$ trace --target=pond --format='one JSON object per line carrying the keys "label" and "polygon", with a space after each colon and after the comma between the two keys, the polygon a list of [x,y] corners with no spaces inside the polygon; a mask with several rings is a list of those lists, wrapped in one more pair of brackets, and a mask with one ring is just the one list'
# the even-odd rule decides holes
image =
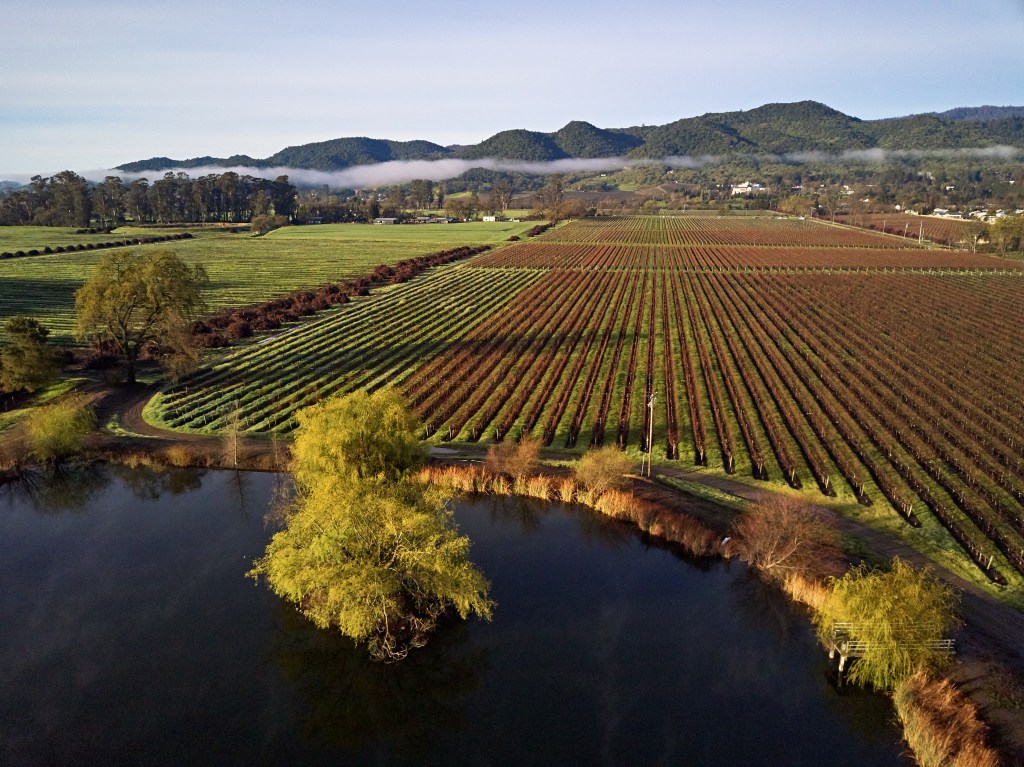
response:
{"label": "pond", "polygon": [[427,647],[400,664],[381,666],[339,635],[318,629],[244,574],[271,536],[263,519],[277,480],[273,475],[99,467],[56,481],[0,487],[0,764],[299,764],[518,765],[522,764],[907,765],[891,707],[883,697],[836,688],[804,614],[735,563],[690,561],[622,525],[584,510],[511,499],[479,499],[459,504],[456,519],[473,541],[472,557],[493,582],[494,621],[445,624]]}

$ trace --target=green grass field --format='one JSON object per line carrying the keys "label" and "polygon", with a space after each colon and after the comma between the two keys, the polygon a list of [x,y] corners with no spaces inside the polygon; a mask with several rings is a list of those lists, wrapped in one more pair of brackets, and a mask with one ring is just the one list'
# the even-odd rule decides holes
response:
{"label": "green grass field", "polygon": [[[461,245],[497,244],[524,232],[535,223],[488,223],[439,225],[394,225],[347,224],[281,228],[261,238],[245,234],[230,234],[222,230],[192,230],[196,239],[144,246],[170,248],[189,261],[204,264],[212,281],[206,298],[210,310],[250,304],[295,290],[314,287],[370,271],[377,264],[390,263]],[[0,319],[20,314],[33,315],[49,327],[57,340],[69,342],[74,324],[74,294],[102,256],[102,250],[25,257],[0,261]],[[23,238],[50,236],[52,228],[34,227],[0,227],[0,235]],[[144,231],[152,235],[176,230],[128,230],[127,234]],[[43,231],[6,233],[6,229]],[[81,237],[101,235],[71,235]]]}
{"label": "green grass field", "polygon": [[227,236],[229,227],[214,226],[206,227],[177,227],[170,225],[164,227],[141,227],[125,226],[114,229],[111,233],[76,234],[77,229],[68,227],[22,226],[0,226],[0,253],[7,252],[27,251],[31,249],[41,250],[48,246],[52,248],[101,243],[115,242],[123,238],[158,237],[187,231],[197,238]]}

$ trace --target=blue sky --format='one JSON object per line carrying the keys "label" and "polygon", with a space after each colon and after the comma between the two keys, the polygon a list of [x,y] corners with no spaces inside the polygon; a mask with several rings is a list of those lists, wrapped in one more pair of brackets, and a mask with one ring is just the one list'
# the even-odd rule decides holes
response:
{"label": "blue sky", "polygon": [[422,138],[441,143],[474,143],[511,126],[551,132],[575,118],[604,127],[657,124],[703,113],[753,108],[764,103],[813,99],[865,119],[983,104],[1024,105],[1024,0],[805,2],[794,3],[576,0],[487,4],[464,2],[305,2],[164,2],[12,0],[0,30],[0,174],[90,170],[157,155],[179,158],[240,153],[262,158],[286,146],[355,134],[400,140]]}

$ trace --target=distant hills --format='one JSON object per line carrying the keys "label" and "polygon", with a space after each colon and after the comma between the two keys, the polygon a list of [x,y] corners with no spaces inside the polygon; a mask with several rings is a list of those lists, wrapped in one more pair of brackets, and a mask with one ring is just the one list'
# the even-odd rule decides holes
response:
{"label": "distant hills", "polygon": [[126,173],[206,166],[292,167],[327,171],[396,160],[427,160],[447,158],[477,159],[487,157],[524,161],[612,157],[656,158],[681,155],[778,154],[814,151],[832,153],[863,149],[922,150],[988,147],[1002,144],[1024,148],[1024,107],[965,107],[946,111],[877,120],[861,120],[814,101],[765,105],[751,110],[709,114],[681,119],[666,125],[603,129],[582,121],[573,121],[552,134],[520,129],[504,130],[477,144],[447,147],[423,140],[401,142],[362,137],[342,138],[290,147],[262,160],[239,154],[228,158],[202,157],[184,160],[156,157],[117,166]]}

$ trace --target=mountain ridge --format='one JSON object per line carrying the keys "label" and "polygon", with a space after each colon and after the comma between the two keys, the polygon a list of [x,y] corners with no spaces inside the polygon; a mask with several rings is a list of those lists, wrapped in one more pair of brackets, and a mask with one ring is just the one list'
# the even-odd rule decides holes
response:
{"label": "mountain ridge", "polygon": [[748,110],[705,114],[684,118],[659,126],[636,126],[628,128],[601,128],[577,119],[550,133],[519,129],[503,130],[476,144],[444,146],[425,140],[397,141],[364,137],[348,137],[287,147],[263,160],[239,154],[225,159],[208,156],[179,160],[160,156],[116,166],[123,172],[165,171],[172,168],[217,167],[287,167],[331,171],[361,165],[399,160],[474,159],[489,157],[515,161],[535,162],[574,158],[631,157],[641,159],[676,156],[818,152],[837,153],[854,150],[927,150],[973,148],[1009,145],[1024,148],[1024,107],[961,107],[941,113],[927,113],[865,121],[843,113],[819,102],[809,100],[786,103],[770,103]]}

